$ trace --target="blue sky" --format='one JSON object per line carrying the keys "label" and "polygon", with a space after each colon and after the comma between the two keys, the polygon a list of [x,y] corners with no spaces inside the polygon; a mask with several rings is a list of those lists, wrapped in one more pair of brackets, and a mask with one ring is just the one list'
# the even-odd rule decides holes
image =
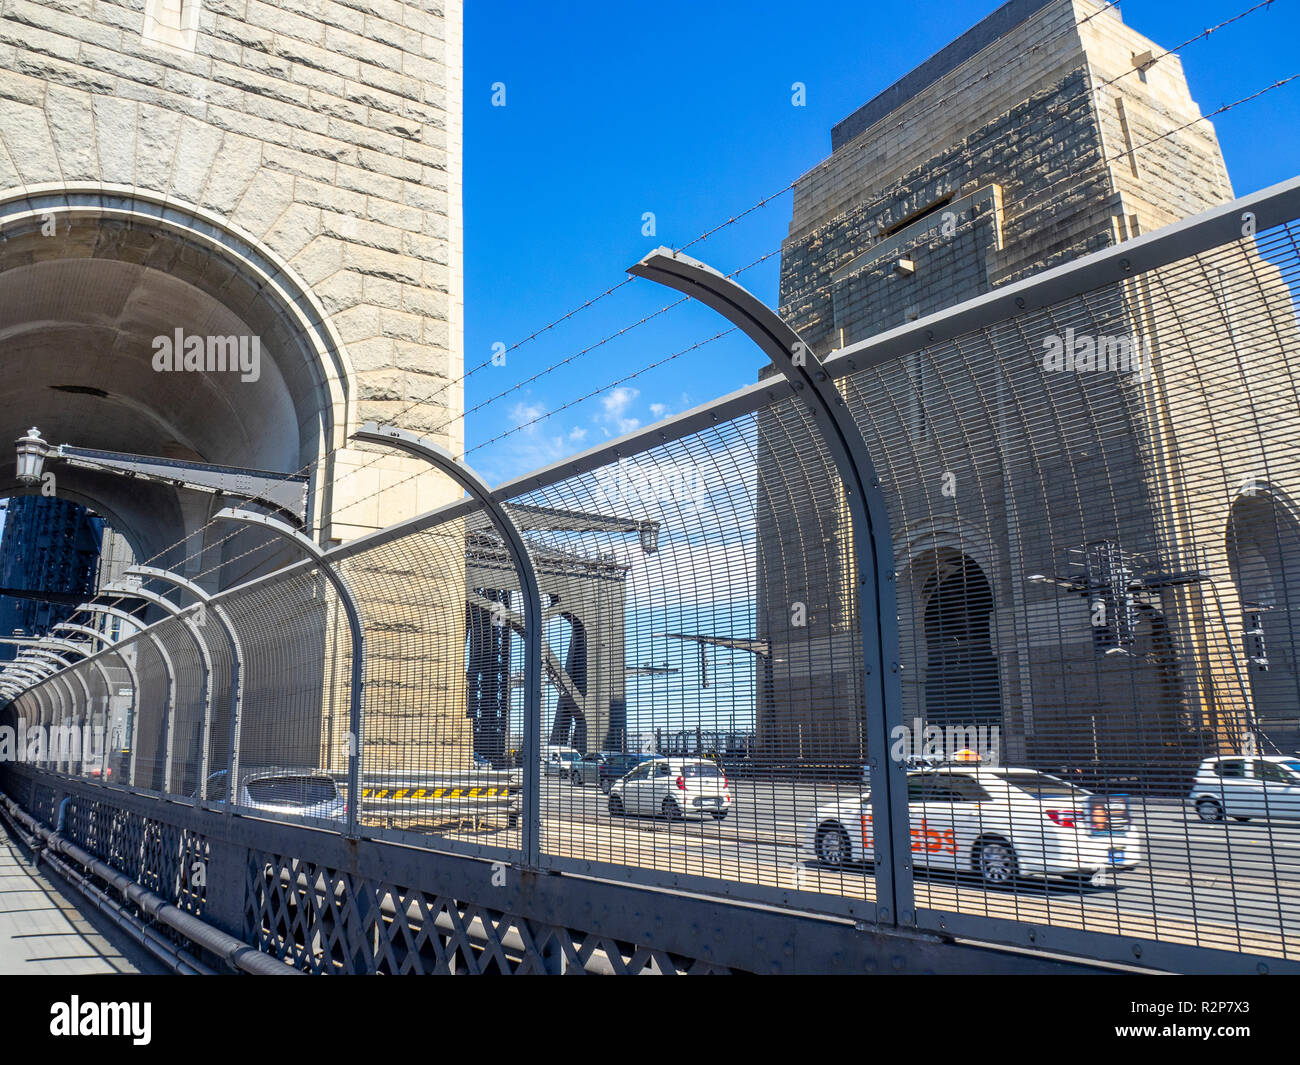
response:
{"label": "blue sky", "polygon": [[[830,154],[830,127],[997,7],[993,0],[914,0],[908,4],[727,2],[634,5],[585,2],[467,4],[465,34],[466,368],[490,359],[494,342],[511,345],[622,280],[625,268],[658,244],[680,246],[786,185]],[[602,387],[726,328],[713,312],[691,303],[660,316],[527,385],[521,383],[676,299],[675,293],[638,280],[466,379],[467,408],[492,400],[465,420],[469,460],[493,483],[751,382],[761,362],[747,342],[734,336],[715,341],[613,389]],[[1300,71],[1300,0],[1278,1],[1180,52],[1196,100],[1205,113]],[[1216,128],[1239,195],[1300,173],[1300,80],[1217,118]],[[1121,5],[1125,22],[1167,48],[1250,7],[1253,0],[1129,0]],[[691,253],[728,272],[778,250],[790,220],[790,192],[694,248]],[[740,278],[760,298],[777,302],[777,254]],[[600,394],[493,444],[477,445],[598,388]],[[806,84],[806,107],[791,106],[793,82]],[[494,83],[505,85],[506,107],[492,107]],[[656,236],[642,235],[644,212],[655,213]]]}

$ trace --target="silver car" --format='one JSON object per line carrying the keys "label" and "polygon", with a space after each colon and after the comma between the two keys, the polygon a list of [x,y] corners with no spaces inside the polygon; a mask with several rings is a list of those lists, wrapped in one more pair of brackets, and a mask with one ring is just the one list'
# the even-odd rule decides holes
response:
{"label": "silver car", "polygon": [[[304,769],[262,769],[242,772],[240,786],[235,800],[236,805],[279,815],[331,820],[344,820],[347,810],[347,804],[334,778],[323,771]],[[228,773],[223,770],[212,774],[208,778],[207,797],[208,801],[223,802],[227,799]]]}

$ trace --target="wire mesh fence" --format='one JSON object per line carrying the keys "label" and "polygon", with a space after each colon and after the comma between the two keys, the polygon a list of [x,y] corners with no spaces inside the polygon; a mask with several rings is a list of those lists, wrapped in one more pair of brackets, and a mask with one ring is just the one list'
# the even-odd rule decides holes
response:
{"label": "wire mesh fence", "polygon": [[[816,416],[776,372],[738,394],[503,486],[494,493],[525,542],[541,596],[541,618],[531,616],[498,516],[467,498],[216,595],[206,606],[154,581],[184,614],[145,624],[45,680],[30,675],[12,704],[25,726],[87,725],[81,750],[48,747],[34,760],[49,768],[262,817],[301,818],[337,831],[867,917],[880,915],[881,853],[891,854],[890,896],[915,902],[892,921],[1003,936],[1001,921],[1294,958],[1300,869],[1300,464],[1296,302],[1300,223],[1289,221],[1179,256],[1185,233],[1143,239],[1170,247],[1159,265],[1099,284],[1077,264],[1055,273],[1051,300],[1026,299],[940,341],[840,351],[825,361],[874,465],[890,528],[870,531],[893,555],[897,653],[878,661],[864,643],[854,520]],[[895,773],[907,834],[874,825],[871,795]],[[530,624],[541,629],[543,684],[530,722],[524,645]],[[339,586],[353,599],[364,631],[364,683],[351,683],[352,640]],[[899,669],[901,705],[882,708],[871,671]],[[869,742],[873,723],[894,720],[887,750]]]}

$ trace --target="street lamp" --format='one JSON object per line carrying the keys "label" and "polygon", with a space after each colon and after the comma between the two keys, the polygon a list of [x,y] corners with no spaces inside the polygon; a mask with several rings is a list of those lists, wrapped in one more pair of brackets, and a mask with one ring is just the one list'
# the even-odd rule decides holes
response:
{"label": "street lamp", "polygon": [[220,496],[233,496],[258,503],[287,516],[298,526],[305,524],[308,477],[300,474],[282,474],[250,469],[83,448],[68,444],[50,445],[35,426],[16,442],[16,472],[18,480],[28,486],[41,482],[46,462],[58,461],[66,466]]}
{"label": "street lamp", "polygon": [[44,461],[49,449],[48,445],[35,426],[28,430],[27,434],[16,441],[16,459],[17,477],[24,484],[33,485],[41,481]]}
{"label": "street lamp", "polygon": [[641,548],[645,554],[653,554],[658,550],[659,522],[645,521],[640,524],[639,536]]}

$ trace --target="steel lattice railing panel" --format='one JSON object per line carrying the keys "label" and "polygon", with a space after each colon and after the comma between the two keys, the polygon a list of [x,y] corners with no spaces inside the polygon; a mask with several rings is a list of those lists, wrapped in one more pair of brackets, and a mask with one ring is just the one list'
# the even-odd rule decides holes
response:
{"label": "steel lattice railing panel", "polygon": [[248,937],[264,951],[292,962],[297,967],[316,974],[455,975],[522,975],[551,972],[593,972],[616,975],[703,975],[730,971],[707,961],[546,922],[429,891],[376,881],[286,855],[255,851],[249,855],[246,916]]}

